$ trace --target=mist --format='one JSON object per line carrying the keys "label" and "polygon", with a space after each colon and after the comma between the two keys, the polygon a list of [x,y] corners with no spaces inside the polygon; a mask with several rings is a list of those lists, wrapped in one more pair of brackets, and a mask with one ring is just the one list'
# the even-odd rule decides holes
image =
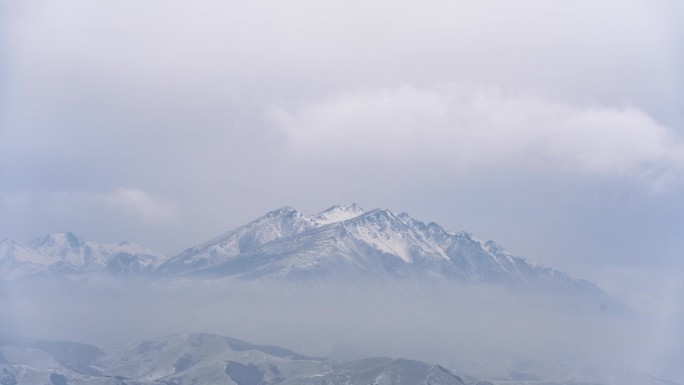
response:
{"label": "mist", "polygon": [[636,368],[676,379],[683,374],[674,357],[681,356],[682,333],[662,335],[664,321],[674,325],[684,319],[681,303],[673,303],[669,313],[650,317],[617,310],[597,304],[542,295],[530,296],[490,286],[462,286],[451,283],[384,282],[323,286],[316,283],[246,282],[231,280],[198,281],[194,280],[173,281],[151,285],[133,281],[122,282],[99,278],[86,283],[75,284],[58,281],[32,281],[3,287],[1,327],[7,333],[51,340],[66,340],[102,344],[130,343],[161,335],[205,332],[234,337],[254,343],[281,346],[306,355],[344,360],[381,356],[416,359],[440,364],[475,375],[505,378],[514,369],[527,376],[542,374],[552,377],[579,373],[586,378],[616,369]]}

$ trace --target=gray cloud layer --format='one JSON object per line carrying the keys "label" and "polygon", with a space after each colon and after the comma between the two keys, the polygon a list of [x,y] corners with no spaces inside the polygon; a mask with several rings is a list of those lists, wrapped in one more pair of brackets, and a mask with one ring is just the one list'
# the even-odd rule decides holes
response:
{"label": "gray cloud layer", "polygon": [[[94,280],[87,287],[63,286],[55,282],[30,282],[8,289],[0,285],[0,302],[7,311],[0,315],[0,327],[7,332],[49,339],[62,339],[103,343],[122,343],[164,334],[200,331],[236,336],[258,343],[281,345],[309,355],[349,359],[362,358],[371,355],[420,359],[492,378],[506,378],[515,367],[553,379],[572,378],[593,383],[607,383],[606,379],[590,381],[591,377],[613,377],[610,371],[623,372],[629,368],[675,379],[684,375],[679,359],[682,353],[681,313],[681,303],[674,303],[643,318],[604,312],[586,303],[522,295],[494,287],[461,287],[438,283],[362,284],[353,287],[317,286],[220,281],[188,282],[145,287],[133,282]],[[50,314],[51,322],[44,323],[44,314]],[[640,383],[630,377],[625,383]]]}
{"label": "gray cloud layer", "polygon": [[675,132],[660,125],[644,112],[631,106],[620,107],[578,106],[526,95],[503,95],[498,90],[461,92],[456,85],[436,90],[423,90],[405,86],[399,88],[370,93],[346,94],[296,107],[291,111],[276,109],[273,113],[276,126],[284,132],[295,153],[303,152],[305,156],[349,158],[365,161],[379,157],[394,162],[414,162],[418,159],[430,164],[445,162],[456,172],[473,167],[488,169],[502,163],[513,162],[523,167],[537,165],[555,172],[580,172],[603,175],[630,176],[658,187],[680,174],[684,165],[684,147],[679,141]]}

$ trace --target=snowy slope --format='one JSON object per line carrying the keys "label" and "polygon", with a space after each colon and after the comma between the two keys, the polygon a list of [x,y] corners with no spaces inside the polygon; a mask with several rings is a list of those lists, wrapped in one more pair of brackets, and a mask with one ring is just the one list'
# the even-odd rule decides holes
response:
{"label": "snowy slope", "polygon": [[163,256],[139,245],[126,242],[115,244],[100,244],[82,239],[70,232],[63,232],[49,235],[32,240],[25,244],[9,239],[0,243],[0,279],[16,279],[41,273],[72,277],[103,273],[119,275],[142,274],[150,272],[159,264],[165,260]]}
{"label": "snowy slope", "polygon": [[244,279],[265,278],[292,279],[333,277],[351,279],[368,278],[437,277],[450,281],[475,284],[482,283],[506,286],[555,288],[564,291],[582,292],[592,295],[603,295],[593,284],[572,278],[560,272],[534,264],[521,257],[514,256],[492,241],[483,241],[466,232],[450,232],[433,222],[427,223],[414,219],[404,212],[398,215],[387,209],[377,209],[365,212],[356,205],[336,206],[311,216],[306,216],[290,207],[273,211],[244,226],[171,258],[156,271],[160,277],[179,276],[239,277]]}
{"label": "snowy slope", "polygon": [[352,204],[348,206],[333,206],[319,213],[314,215],[309,218],[314,227],[326,225],[326,224],[338,222],[354,218],[364,213],[364,210],[356,204]]}
{"label": "snowy slope", "polygon": [[193,248],[187,250],[163,264],[158,270],[162,273],[170,273],[181,272],[222,262],[242,253],[253,251],[264,244],[300,233],[311,227],[310,221],[297,211],[289,207],[285,207],[278,210],[272,211],[250,223]]}
{"label": "snowy slope", "polygon": [[148,249],[138,245],[126,242],[115,244],[100,244],[82,239],[70,232],[63,232],[49,235],[32,240],[27,244],[36,252],[48,256],[56,262],[50,266],[50,270],[54,272],[72,273],[76,274],[81,273],[108,271],[112,273],[123,274],[142,271],[153,268],[154,264],[164,260],[162,256]]}
{"label": "snowy slope", "polygon": [[346,280],[371,279],[429,278],[469,284],[485,283],[509,287],[556,289],[567,292],[580,292],[591,295],[604,296],[593,284],[572,278],[560,272],[533,264],[523,258],[510,254],[492,241],[483,241],[466,232],[450,232],[434,222],[426,223],[415,219],[405,213],[396,214],[386,209],[377,209],[366,212],[356,204],[346,206],[335,206],[314,215],[307,216],[288,206],[268,213],[247,224],[202,244],[188,249],[173,257],[167,258],[137,245],[126,243],[104,245],[84,240],[69,232],[49,235],[30,241],[27,246],[8,240],[3,245],[0,263],[0,278],[11,279],[41,272],[71,277],[85,277],[91,274],[137,275],[160,279],[179,277],[235,277],[243,279],[300,279],[312,278],[323,282],[327,276]]}
{"label": "snowy slope", "polygon": [[256,252],[260,247],[275,241],[289,238],[327,224],[354,217],[363,212],[361,208],[354,204],[349,206],[334,206],[309,218],[291,207],[285,207],[272,211],[257,219],[247,224],[200,245],[190,248],[163,264],[158,270],[161,275],[182,273],[186,271],[222,263],[238,256]]}
{"label": "snowy slope", "polygon": [[67,232],[48,235],[29,241],[27,244],[37,252],[57,259],[67,266],[74,267],[84,267],[93,265],[102,264],[105,260],[108,254],[100,246],[90,242],[84,241],[72,233]]}
{"label": "snowy slope", "polygon": [[52,258],[36,252],[26,245],[20,242],[10,239],[0,242],[0,278],[9,279],[14,279],[26,275],[33,274],[45,271],[56,261]]}

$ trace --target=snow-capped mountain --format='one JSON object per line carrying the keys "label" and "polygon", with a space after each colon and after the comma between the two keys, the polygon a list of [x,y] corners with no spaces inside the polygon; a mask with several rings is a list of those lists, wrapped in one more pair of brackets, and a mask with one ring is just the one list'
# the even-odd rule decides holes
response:
{"label": "snow-capped mountain", "polygon": [[296,236],[326,225],[350,219],[363,214],[363,210],[354,204],[348,206],[334,206],[309,218],[291,207],[286,207],[270,212],[254,221],[198,246],[193,247],[164,263],[159,269],[160,274],[173,273],[193,270],[223,263],[234,257],[255,253],[262,247],[271,243]]}
{"label": "snow-capped mountain", "polygon": [[523,258],[511,254],[492,241],[483,241],[466,232],[450,232],[434,222],[424,223],[404,213],[396,214],[386,209],[377,209],[365,212],[357,204],[346,206],[335,206],[316,214],[307,216],[288,206],[268,213],[245,225],[200,245],[190,248],[171,258],[166,258],[142,247],[127,243],[104,245],[84,240],[69,232],[54,234],[32,240],[26,245],[7,240],[0,252],[0,278],[9,279],[40,273],[76,277],[102,273],[121,275],[135,274],[155,279],[167,279],[176,277],[299,280],[333,278],[346,280],[418,278],[472,284],[492,284],[506,287],[556,289],[565,292],[604,296],[592,283],[574,279],[556,270],[535,265]]}
{"label": "snow-capped mountain", "polygon": [[364,213],[364,210],[356,204],[352,204],[348,206],[333,206],[326,210],[312,216],[309,219],[313,226],[322,226],[331,223],[338,222],[354,218]]}
{"label": "snow-capped mountain", "polygon": [[37,252],[33,250],[28,246],[12,239],[6,239],[0,243],[0,276],[9,279],[17,278],[23,276],[37,273],[46,269],[55,262],[53,259]]}
{"label": "snow-capped mountain", "polygon": [[147,248],[128,242],[122,242],[115,244],[100,244],[82,239],[70,232],[63,232],[49,235],[32,240],[27,243],[37,252],[55,258],[59,261],[50,267],[55,272],[85,273],[106,271],[110,273],[121,274],[140,272],[152,269],[156,263],[164,259],[164,257]]}
{"label": "snow-capped mountain", "polygon": [[285,239],[308,230],[313,227],[312,221],[290,207],[285,207],[278,210],[273,211],[259,218],[254,221],[198,246],[188,249],[179,255],[165,262],[158,270],[163,274],[168,272],[172,273],[192,270],[221,263],[233,257],[258,250],[259,247],[274,241]]}
{"label": "snow-capped mountain", "polygon": [[373,358],[341,363],[322,358],[311,358],[279,347],[254,345],[237,339],[209,334],[188,334],[161,337],[123,346],[95,346],[78,343],[32,340],[8,336],[0,338],[0,383],[17,385],[32,384],[100,384],[104,385],[137,384],[206,384],[251,385],[279,384],[286,385],[326,385],[330,384],[361,385],[371,384],[386,385],[490,385],[492,384],[461,373],[456,373],[438,365],[403,359]]}
{"label": "snow-capped mountain", "polygon": [[198,246],[188,249],[160,265],[156,274],[164,277],[184,275],[219,277],[298,279],[319,278],[330,276],[356,279],[386,277],[427,277],[465,283],[483,283],[522,287],[544,286],[598,293],[599,289],[585,281],[575,280],[553,269],[538,266],[521,257],[514,256],[492,241],[483,241],[466,232],[450,232],[433,222],[425,223],[410,217],[407,213],[396,214],[383,208],[365,212],[356,205],[332,207],[318,214],[306,216],[289,206],[270,212],[250,223]]}
{"label": "snow-capped mountain", "polygon": [[73,276],[103,272],[121,275],[150,271],[165,258],[146,248],[127,242],[123,242],[116,244],[100,244],[82,239],[70,232],[63,232],[49,235],[32,240],[25,244],[11,240],[7,240],[0,244],[0,278],[13,279],[40,273]]}
{"label": "snow-capped mountain", "polygon": [[109,253],[102,247],[94,243],[85,241],[70,232],[65,232],[47,235],[30,241],[27,243],[33,250],[44,255],[50,256],[56,259],[66,267],[75,268],[85,268],[104,263]]}

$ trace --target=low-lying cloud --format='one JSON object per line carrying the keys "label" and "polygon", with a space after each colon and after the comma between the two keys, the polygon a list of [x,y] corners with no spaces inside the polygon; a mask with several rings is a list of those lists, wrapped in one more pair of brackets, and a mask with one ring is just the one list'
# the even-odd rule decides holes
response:
{"label": "low-lying cloud", "polygon": [[172,201],[158,196],[149,194],[142,190],[133,188],[119,188],[106,193],[101,193],[89,194],[88,198],[93,201],[113,208],[127,211],[145,222],[152,223],[158,223],[177,222],[179,217],[177,205]]}
{"label": "low-lying cloud", "polygon": [[434,162],[447,162],[452,170],[463,170],[473,167],[493,167],[508,163],[595,175],[634,178],[648,183],[650,187],[660,187],[684,169],[684,145],[674,131],[660,124],[642,110],[631,105],[615,106],[582,105],[559,101],[530,93],[508,92],[497,89],[468,89],[453,85],[429,88],[419,88],[407,85],[402,87],[337,94],[326,99],[273,108],[271,115],[276,126],[286,137],[293,152],[339,159],[364,161],[369,159],[394,161],[423,159]]}
{"label": "low-lying cloud", "polygon": [[[95,343],[115,343],[130,342],[170,333],[209,332],[244,339],[254,343],[279,345],[308,355],[347,359],[375,356],[404,357],[439,363],[476,374],[505,377],[520,362],[528,362],[530,373],[542,373],[551,378],[566,375],[579,376],[571,371],[586,368],[622,368],[630,365],[662,375],[681,375],[681,370],[672,361],[682,336],[671,334],[669,340],[658,339],[656,328],[663,322],[677,322],[683,314],[675,312],[664,318],[660,315],[640,319],[592,306],[579,308],[571,301],[521,295],[493,287],[463,287],[447,284],[380,283],[331,286],[223,281],[187,281],[153,287],[134,282],[91,281],[86,287],[43,280],[0,287],[0,304],[3,310],[0,323],[4,331],[38,338],[74,340]],[[682,309],[682,302],[676,302],[672,309]]]}

